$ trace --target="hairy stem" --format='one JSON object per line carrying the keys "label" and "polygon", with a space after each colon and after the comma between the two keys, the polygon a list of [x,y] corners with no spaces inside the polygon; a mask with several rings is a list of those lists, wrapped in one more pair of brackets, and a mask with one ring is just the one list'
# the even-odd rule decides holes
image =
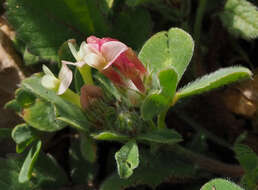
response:
{"label": "hairy stem", "polygon": [[84,84],[94,84],[92,77],[91,71],[91,67],[85,64],[85,65],[80,68],[79,66],[78,68],[79,72],[80,72],[84,82],[86,83]]}
{"label": "hairy stem", "polygon": [[240,177],[244,174],[244,170],[241,166],[237,165],[233,165],[224,163],[210,158],[204,156],[193,152],[184,148],[184,147],[178,145],[174,145],[176,146],[170,147],[170,150],[174,152],[175,154],[179,156],[184,160],[192,162],[193,164],[197,164],[201,169],[217,174],[229,177]]}
{"label": "hairy stem", "polygon": [[80,107],[81,107],[80,100],[80,96],[72,91],[73,90],[68,89],[65,91],[66,92],[61,95],[60,96],[66,100]]}
{"label": "hairy stem", "polygon": [[206,137],[219,145],[220,145],[227,148],[232,150],[232,146],[229,143],[213,134],[204,128],[199,124],[185,114],[184,113],[180,113],[175,111],[177,114],[177,116],[193,128],[197,131],[205,135]]}
{"label": "hairy stem", "polygon": [[164,110],[166,111],[161,112],[158,116],[158,128],[166,128],[166,124],[165,121],[168,109]]}
{"label": "hairy stem", "polygon": [[194,26],[194,36],[196,41],[198,42],[200,38],[202,25],[203,16],[205,11],[207,0],[199,0],[199,5],[197,11],[197,13]]}

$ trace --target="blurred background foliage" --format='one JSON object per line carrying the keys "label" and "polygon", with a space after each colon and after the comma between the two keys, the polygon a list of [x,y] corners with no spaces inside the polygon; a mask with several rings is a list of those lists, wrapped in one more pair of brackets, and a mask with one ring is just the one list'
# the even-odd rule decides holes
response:
{"label": "blurred background foliage", "polygon": [[[202,153],[230,164],[240,163],[247,171],[240,183],[250,190],[257,188],[258,177],[257,173],[258,131],[258,87],[257,82],[258,38],[258,20],[257,1],[251,0],[121,0],[1,0],[0,35],[0,140],[0,153],[1,157],[0,172],[0,186],[4,189],[76,189],[124,189],[135,185],[134,189],[149,189],[153,186],[160,190],[173,188],[189,190],[200,189],[202,185],[210,179],[219,176],[205,173],[197,173],[195,166],[178,161],[182,159],[167,153],[161,156],[164,160],[158,162],[158,168],[150,166],[157,161],[157,157],[143,152],[143,158],[147,158],[129,181],[120,180],[117,175],[113,173],[115,166],[113,156],[114,150],[120,146],[115,143],[98,143],[99,148],[97,160],[98,166],[85,159],[80,151],[80,144],[77,136],[72,129],[65,128],[55,133],[36,134],[46,141],[43,147],[44,152],[40,156],[39,162],[32,174],[32,180],[20,185],[17,180],[19,171],[24,155],[18,156],[12,154],[15,150],[15,146],[10,137],[12,131],[5,128],[11,128],[23,121],[11,111],[3,108],[4,104],[15,96],[15,91],[19,85],[21,80],[30,75],[41,70],[42,63],[47,64],[53,71],[57,72],[60,58],[63,54],[62,44],[69,39],[74,38],[79,43],[91,35],[102,37],[106,36],[118,39],[139,52],[142,46],[147,39],[157,32],[167,30],[172,27],[180,27],[192,35],[195,41],[195,50],[191,64],[179,85],[181,86],[198,77],[216,70],[222,67],[238,65],[246,66],[254,72],[253,80],[235,84],[204,95],[188,99],[169,112],[166,121],[168,127],[175,129],[183,136],[185,146],[196,152]],[[32,136],[28,135],[25,140],[19,142],[35,145],[37,140],[31,140]],[[234,144],[238,140],[247,145],[236,145],[234,150],[228,148],[228,144]],[[253,168],[246,163],[253,159]],[[45,102],[38,102],[37,106],[44,106]],[[64,127],[59,122],[55,127]],[[184,170],[178,169],[184,163]],[[224,141],[216,140],[220,136]],[[235,182],[239,182],[238,178],[234,178]],[[22,143],[18,149],[22,150]],[[156,173],[161,173],[157,178]]]}

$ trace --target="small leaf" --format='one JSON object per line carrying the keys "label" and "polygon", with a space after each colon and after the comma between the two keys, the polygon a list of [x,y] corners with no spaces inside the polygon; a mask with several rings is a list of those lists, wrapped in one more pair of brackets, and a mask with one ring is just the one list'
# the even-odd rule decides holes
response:
{"label": "small leaf", "polygon": [[22,81],[22,88],[34,94],[38,97],[48,102],[47,104],[54,104],[54,109],[56,109],[55,113],[58,113],[58,118],[55,119],[62,121],[63,121],[69,124],[74,127],[84,131],[88,131],[89,123],[86,117],[82,111],[79,107],[68,102],[63,99],[54,92],[50,90],[45,89],[41,84],[41,77],[38,75],[34,75]]}
{"label": "small leaf", "polygon": [[60,130],[66,126],[67,125],[63,122],[59,121],[56,119],[58,115],[57,116],[56,110],[53,104],[50,103],[43,100],[38,99],[32,106],[23,110],[23,118],[28,124],[37,129],[43,131],[53,132],[59,130]]}
{"label": "small leaf", "polygon": [[156,93],[148,95],[146,98],[145,97],[143,104],[142,102],[141,110],[141,114],[144,120],[151,120],[154,116],[159,114],[160,113],[166,108],[167,108],[169,103],[165,97],[159,94]]}
{"label": "small leaf", "polygon": [[36,140],[36,138],[32,138],[30,139],[29,139],[21,143],[17,144],[16,145],[16,152],[19,154],[25,151],[28,146]]}
{"label": "small leaf", "polygon": [[29,180],[31,180],[30,179],[32,175],[32,170],[39,154],[41,147],[42,142],[39,140],[38,142],[33,145],[28,154],[23,164],[19,174],[19,178],[18,178],[20,183],[23,183]]}
{"label": "small leaf", "polygon": [[176,88],[183,74],[191,59],[193,54],[194,44],[193,40],[189,34],[182,30],[178,28],[172,28],[167,32],[160,32],[156,34],[147,41],[142,48],[139,54],[140,59],[150,71],[159,76],[158,77],[160,86],[158,90],[160,92],[151,92],[145,99],[141,107],[141,112],[142,116],[145,120],[149,120],[162,112],[167,110],[172,103]]}
{"label": "small leaf", "polygon": [[176,100],[186,97],[195,95],[203,93],[213,89],[216,88],[220,87],[245,78],[250,78],[252,74],[252,72],[248,69],[244,67],[238,66],[234,66],[236,67],[231,67],[220,69],[213,73],[204,76],[200,78],[180,89],[178,91],[176,94]]}
{"label": "small leaf", "polygon": [[258,167],[258,158],[255,152],[246,145],[242,144],[237,144],[234,146],[234,150],[236,154],[236,157],[237,159],[247,172],[251,171],[256,168]]}
{"label": "small leaf", "polygon": [[174,130],[173,129],[159,128],[160,129],[156,129],[141,135],[137,136],[137,140],[144,141],[152,142],[154,143],[171,144],[175,144],[181,142],[183,140],[180,134],[178,133]]}
{"label": "small leaf", "polygon": [[160,92],[156,92],[152,93],[146,97],[142,105],[141,106],[141,114],[143,118],[143,119],[148,120],[152,119],[155,116],[168,109],[172,102],[176,89],[178,76],[174,69],[168,69],[160,71],[158,75],[160,83],[160,88],[161,88]]}
{"label": "small leaf", "polygon": [[141,5],[145,3],[153,1],[154,0],[126,0],[126,4],[129,6],[134,7]]}
{"label": "small leaf", "polygon": [[18,144],[19,144],[26,141],[30,139],[35,135],[34,132],[31,127],[30,127],[25,123],[21,124],[20,124],[16,126],[15,127],[12,131],[12,134],[11,134],[14,141]]}
{"label": "small leaf", "polygon": [[27,91],[20,89],[18,89],[15,93],[15,97],[20,106],[24,108],[29,106],[33,104],[35,101],[36,97],[31,93]]}
{"label": "small leaf", "polygon": [[29,181],[24,183],[19,183],[18,179],[20,166],[21,166],[20,162],[17,161],[17,158],[13,158],[9,157],[5,159],[1,158],[0,159],[0,189],[7,190],[23,190],[34,189],[35,187],[35,185]]}
{"label": "small leaf", "polygon": [[237,37],[240,37],[249,40],[249,39],[253,39],[258,37],[258,11],[256,6],[246,0],[227,0],[227,1],[224,7],[224,12],[220,13],[220,17],[222,21],[224,26],[228,29],[228,31]]}
{"label": "small leaf", "polygon": [[11,135],[13,139],[16,143],[16,152],[18,153],[22,153],[26,148],[27,147],[35,140],[36,140],[37,137],[32,127],[28,126],[25,122],[24,124],[20,124],[15,127],[12,131],[12,133]]}
{"label": "small leaf", "polygon": [[68,179],[66,173],[62,167],[58,164],[54,157],[53,157],[49,154],[45,154],[41,151],[38,156],[37,161],[33,170],[33,180],[31,180],[43,189],[58,189],[62,187],[68,183]]}
{"label": "small leaf", "polygon": [[98,168],[97,164],[95,163],[91,163],[84,159],[80,150],[80,144],[79,139],[75,139],[77,140],[72,140],[71,145],[69,148],[69,158],[70,174],[73,184],[87,184],[92,183],[96,175]]}
{"label": "small leaf", "polygon": [[6,159],[0,158],[0,189],[7,190],[17,190],[52,189],[58,189],[64,186],[68,181],[65,173],[61,167],[57,163],[54,158],[49,155],[43,154],[45,153],[41,153],[38,157],[37,163],[33,170],[33,174],[32,179],[23,183],[19,183],[18,178],[20,169],[22,165],[24,160],[23,156],[12,155],[8,155]]}
{"label": "small leaf", "polygon": [[58,61],[57,52],[62,43],[71,37],[75,37],[78,41],[82,41],[85,36],[92,34],[104,35],[108,32],[109,28],[105,19],[101,14],[98,8],[97,1],[93,0],[72,0],[74,1],[66,0],[59,1],[45,0],[44,1],[38,0],[34,0],[29,3],[25,0],[8,0],[6,8],[8,21],[14,28],[17,32],[18,39],[25,43],[32,54],[53,61]]}
{"label": "small leaf", "polygon": [[85,134],[81,134],[80,137],[80,147],[81,153],[84,159],[91,163],[94,163],[96,161],[97,155],[97,146],[94,140],[90,137]]}
{"label": "small leaf", "polygon": [[212,189],[219,190],[244,190],[241,187],[230,181],[224,179],[216,178],[218,179],[214,179],[210,181],[203,186],[202,185],[201,190],[214,190]]}
{"label": "small leaf", "polygon": [[133,174],[133,170],[138,167],[139,163],[139,154],[138,147],[135,141],[131,140],[133,141],[130,141],[126,144],[117,152],[116,151],[115,157],[117,165],[118,173],[121,178],[128,178]]}
{"label": "small leaf", "polygon": [[242,176],[240,184],[246,189],[244,190],[252,190],[257,189],[258,179],[258,169],[257,167],[250,172],[244,174],[244,176]]}
{"label": "small leaf", "polygon": [[185,180],[187,179],[192,180],[196,179],[201,176],[198,175],[197,169],[192,163],[183,162],[181,157],[176,157],[175,153],[169,152],[160,151],[153,153],[151,153],[146,151],[141,152],[141,163],[137,169],[136,169],[131,177],[126,179],[121,179],[116,173],[107,178],[103,183],[100,188],[100,190],[124,190],[130,187],[134,187],[138,185],[147,185],[153,189],[154,189],[160,184],[170,179],[176,179],[177,181],[181,179]]}
{"label": "small leaf", "polygon": [[7,138],[10,138],[12,129],[10,128],[0,128],[0,141]]}
{"label": "small leaf", "polygon": [[114,132],[109,131],[106,131],[102,132],[94,134],[94,133],[90,135],[95,139],[97,140],[112,141],[119,141],[123,142],[129,140],[129,136],[127,136]]}
{"label": "small leaf", "polygon": [[177,28],[172,28],[167,32],[160,32],[151,37],[144,45],[141,50],[139,54],[140,60],[144,63],[147,68],[148,66],[152,72],[157,73],[161,70],[164,70],[172,67],[178,75],[177,84],[181,78],[191,59],[193,54],[194,44],[192,37],[188,33],[181,29]]}
{"label": "small leaf", "polygon": [[235,144],[234,148],[234,152],[235,150],[237,160],[238,160],[245,171],[245,173],[241,180],[241,183],[246,190],[251,190],[256,189],[258,181],[258,157],[254,151],[246,145],[242,144]]}
{"label": "small leaf", "polygon": [[9,109],[11,109],[18,113],[22,111],[22,107],[20,105],[17,101],[18,100],[14,99],[8,102],[4,105],[4,108]]}

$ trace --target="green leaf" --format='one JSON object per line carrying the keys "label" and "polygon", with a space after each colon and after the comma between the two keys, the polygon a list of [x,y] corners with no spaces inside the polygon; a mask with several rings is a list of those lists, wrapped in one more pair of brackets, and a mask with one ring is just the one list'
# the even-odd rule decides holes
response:
{"label": "green leaf", "polygon": [[158,76],[160,83],[160,88],[161,88],[160,92],[155,92],[148,95],[143,102],[141,106],[141,114],[143,118],[143,119],[148,120],[152,119],[155,115],[157,115],[166,110],[169,108],[172,102],[176,89],[178,76],[174,69],[167,69],[159,72]]}
{"label": "green leaf", "polygon": [[78,138],[77,140],[73,140],[69,149],[69,160],[70,170],[70,174],[73,184],[88,184],[93,183],[93,181],[96,175],[98,168],[97,164],[95,163],[91,163],[84,159],[84,158],[80,149],[80,143]]}
{"label": "green leaf", "polygon": [[33,170],[33,175],[31,180],[23,183],[19,183],[18,178],[20,169],[22,165],[24,158],[20,156],[18,157],[14,155],[8,155],[6,159],[0,158],[0,189],[7,190],[18,190],[41,189],[54,189],[63,187],[67,182],[67,178],[65,173],[52,156],[41,153],[38,157],[37,163]]}
{"label": "green leaf", "polygon": [[141,153],[141,163],[137,169],[135,169],[133,174],[130,178],[124,179],[120,179],[119,175],[115,174],[107,178],[101,186],[99,190],[121,190],[128,189],[128,187],[133,187],[139,185],[148,185],[154,189],[160,184],[165,181],[170,179],[179,181],[180,179],[187,180],[187,179],[192,180],[197,179],[198,177],[195,166],[189,163],[183,162],[181,158],[176,158],[175,155],[168,152],[161,152],[161,151],[153,153],[147,152],[145,151]]}
{"label": "green leaf", "polygon": [[19,90],[16,90],[15,94],[15,98],[17,102],[18,102],[20,106],[24,108],[27,107],[28,107],[34,103],[36,98],[35,95],[34,95],[31,93],[27,91],[21,89],[17,89]]}
{"label": "green leaf", "polygon": [[167,110],[170,106],[175,93],[176,88],[184,72],[190,61],[193,54],[194,43],[190,35],[184,31],[178,28],[172,28],[167,32],[160,32],[156,34],[147,41],[144,45],[139,55],[140,60],[144,63],[146,67],[150,68],[153,73],[158,75],[159,82],[160,86],[158,90],[160,92],[151,92],[145,99],[141,107],[141,111],[142,117],[146,120],[150,120],[156,115]]}
{"label": "green leaf", "polygon": [[251,190],[256,189],[258,180],[258,157],[256,153],[250,148],[246,145],[242,144],[236,144],[234,147],[234,152],[235,150],[237,160],[238,160],[245,171],[245,173],[241,180],[241,183],[246,190]]}
{"label": "green leaf", "polygon": [[107,131],[102,131],[104,132],[90,134],[92,135],[90,136],[97,140],[112,141],[118,141],[122,142],[126,141],[130,139],[129,136],[123,135],[115,132]]}
{"label": "green leaf", "polygon": [[30,179],[32,175],[32,171],[35,163],[39,154],[41,147],[42,142],[39,140],[33,145],[28,154],[23,164],[19,174],[19,178],[18,179],[20,183],[23,183],[29,180],[31,180]]}
{"label": "green leaf", "polygon": [[237,159],[247,172],[251,171],[256,168],[258,167],[258,158],[255,152],[246,145],[242,144],[237,144],[234,146],[234,150],[236,154],[236,157]]}
{"label": "green leaf", "polygon": [[26,48],[23,53],[23,58],[26,66],[30,66],[38,63],[41,61],[43,60],[39,58],[41,57],[31,54],[33,53],[29,52],[28,48]]}
{"label": "green leaf", "polygon": [[66,124],[56,119],[58,116],[54,105],[46,101],[39,99],[38,99],[35,104],[34,104],[28,108],[25,108],[23,111],[23,118],[28,124],[37,129],[42,131],[53,132],[59,130],[60,130],[66,126]]}
{"label": "green leaf", "polygon": [[256,166],[256,168],[251,171],[252,172],[245,173],[244,177],[243,175],[241,179],[241,184],[245,189],[246,190],[252,190],[257,189],[258,185],[257,187],[258,179],[258,169]]}
{"label": "green leaf", "polygon": [[246,0],[227,0],[227,1],[224,7],[224,12],[220,13],[220,17],[222,21],[224,26],[228,29],[228,31],[237,37],[240,37],[249,40],[249,39],[253,39],[258,37],[258,11],[256,6]]}
{"label": "green leaf", "polygon": [[58,113],[58,117],[55,119],[63,121],[67,123],[72,126],[81,130],[88,131],[89,123],[86,117],[82,111],[79,107],[68,102],[60,97],[60,96],[56,95],[54,91],[48,90],[44,88],[41,84],[41,77],[38,75],[33,75],[33,76],[22,81],[22,88],[32,93],[46,101],[52,104],[56,110],[56,113]]}
{"label": "green leaf", "polygon": [[161,70],[164,70],[171,67],[175,70],[178,75],[177,84],[181,78],[191,59],[193,54],[194,44],[192,37],[188,33],[181,29],[177,28],[172,28],[167,32],[160,32],[151,37],[144,45],[141,50],[139,54],[140,60],[144,63],[147,68],[148,66],[152,72],[157,73]]}
{"label": "green leaf", "polygon": [[97,157],[97,147],[96,143],[92,138],[85,134],[81,134],[80,137],[80,147],[81,153],[84,159],[89,162],[92,163],[94,163],[96,161]]}
{"label": "green leaf", "polygon": [[220,87],[245,78],[250,78],[252,74],[252,72],[248,69],[244,67],[239,66],[235,66],[233,67],[223,68],[218,70],[215,72],[204,76],[199,79],[195,80],[195,81],[190,83],[184,87],[178,90],[176,94],[176,100],[186,97],[195,95],[203,93],[213,89],[216,88]]}
{"label": "green leaf", "polygon": [[17,159],[11,158],[9,157],[5,159],[1,158],[0,159],[0,189],[7,190],[26,190],[35,188],[35,185],[31,182],[19,183],[18,178],[19,174],[20,162],[17,162]]}
{"label": "green leaf", "polygon": [[35,132],[32,127],[28,126],[25,122],[24,124],[20,124],[16,126],[13,130],[11,135],[13,139],[16,143],[16,152],[18,153],[22,153],[26,148],[27,147],[35,140],[36,140],[37,136],[36,136]]}
{"label": "green leaf", "polygon": [[0,128],[0,141],[7,138],[7,139],[10,138],[12,129],[10,128]]}
{"label": "green leaf", "polygon": [[218,179],[214,179],[210,181],[203,186],[202,185],[201,190],[214,190],[212,189],[219,190],[244,190],[241,187],[230,181],[224,179],[216,178]]}
{"label": "green leaf", "polygon": [[133,170],[138,167],[139,163],[139,154],[138,147],[135,141],[131,140],[133,141],[130,141],[126,144],[117,152],[116,151],[115,157],[117,165],[118,173],[121,178],[128,178],[133,174]]}
{"label": "green leaf", "polygon": [[126,0],[126,4],[129,6],[134,7],[141,5],[145,3],[153,1],[154,0]]}
{"label": "green leaf", "polygon": [[17,125],[16,125],[14,129],[12,130],[12,134],[11,134],[14,141],[18,144],[19,144],[28,140],[34,137],[35,135],[33,130],[30,126],[25,123]]}
{"label": "green leaf", "polygon": [[8,102],[4,105],[4,108],[9,109],[15,110],[14,111],[19,113],[20,112],[22,111],[22,107],[20,105],[17,101],[18,100],[14,99]]}
{"label": "green leaf", "polygon": [[62,187],[68,183],[68,179],[66,174],[62,167],[60,167],[56,160],[49,154],[45,154],[41,152],[40,152],[38,156],[37,161],[33,170],[33,182],[38,186],[43,189],[54,189]]}
{"label": "green leaf", "polygon": [[159,128],[154,130],[153,130],[144,134],[137,136],[137,140],[151,142],[155,143],[170,144],[175,144],[181,142],[183,140],[180,134],[175,131],[176,130],[163,128]]}
{"label": "green leaf", "polygon": [[25,151],[28,146],[36,140],[36,138],[33,138],[29,139],[21,143],[17,144],[16,145],[16,152],[20,154],[21,153]]}
{"label": "green leaf", "polygon": [[141,106],[141,114],[143,118],[143,119],[147,120],[151,120],[155,115],[157,115],[163,111],[169,106],[169,102],[167,101],[166,97],[163,96],[159,94],[155,93],[147,96]]}
{"label": "green leaf", "polygon": [[105,35],[108,31],[108,27],[106,22],[100,12],[97,5],[97,1],[91,0],[83,1],[85,0],[58,0],[54,1],[50,0],[33,0],[28,3],[27,0],[7,0],[7,17],[9,22],[17,32],[18,38],[24,42],[32,54],[37,55],[45,59],[49,59],[53,61],[58,61],[57,51],[64,41],[72,37],[80,41],[84,40],[85,37],[92,34],[101,35]]}
{"label": "green leaf", "polygon": [[114,0],[105,0],[109,8],[113,8],[112,7],[114,3]]}
{"label": "green leaf", "polygon": [[[114,36],[125,43],[130,47],[131,47],[136,50],[139,49],[151,34],[152,24],[151,16],[147,10],[143,8],[138,8],[140,9],[129,9],[125,11],[121,11],[118,15],[115,15],[114,24]],[[134,21],[132,24],[132,20]],[[138,29],[141,28],[141,30]]]}

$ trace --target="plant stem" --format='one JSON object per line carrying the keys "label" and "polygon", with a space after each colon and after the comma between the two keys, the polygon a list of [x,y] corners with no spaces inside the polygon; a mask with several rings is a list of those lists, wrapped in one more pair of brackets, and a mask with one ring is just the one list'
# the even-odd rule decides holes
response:
{"label": "plant stem", "polygon": [[79,66],[78,69],[86,85],[87,84],[94,84],[92,77],[91,71],[91,67],[85,64],[85,65],[80,68]]}
{"label": "plant stem", "polygon": [[164,110],[166,111],[161,112],[158,116],[158,128],[166,128],[166,123],[165,122],[166,116],[168,109]]}
{"label": "plant stem", "polygon": [[232,146],[229,143],[222,139],[209,132],[209,131],[202,127],[201,126],[201,125],[197,123],[185,114],[184,113],[180,113],[176,112],[178,117],[184,121],[189,125],[195,129],[197,131],[198,131],[203,134],[208,138],[219,145],[220,145],[232,150]]}
{"label": "plant stem", "polygon": [[73,90],[68,89],[61,95],[59,96],[70,102],[80,107],[81,108],[80,100],[80,96],[72,91]]}
{"label": "plant stem", "polygon": [[212,159],[196,153],[191,152],[193,151],[188,150],[183,147],[179,145],[174,145],[176,146],[170,147],[170,150],[174,152],[176,155],[180,156],[184,160],[192,162],[193,164],[197,164],[200,168],[213,173],[225,176],[232,177],[241,177],[244,173],[245,172],[243,168],[242,167],[238,165],[234,165],[228,164]]}
{"label": "plant stem", "polygon": [[202,23],[203,17],[205,10],[207,1],[205,0],[199,0],[199,5],[197,9],[197,13],[194,26],[194,35],[196,42],[199,42],[201,33]]}

